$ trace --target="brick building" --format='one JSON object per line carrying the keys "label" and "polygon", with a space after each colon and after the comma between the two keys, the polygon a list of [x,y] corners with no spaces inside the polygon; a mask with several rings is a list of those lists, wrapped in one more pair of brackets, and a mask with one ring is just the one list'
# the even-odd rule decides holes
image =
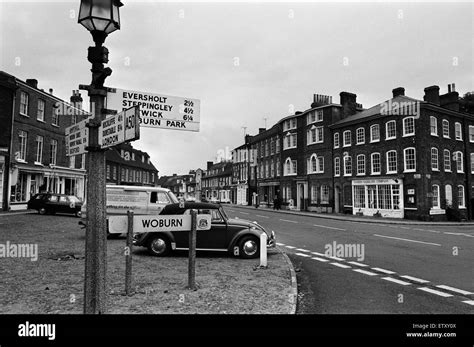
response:
{"label": "brick building", "polygon": [[232,162],[228,161],[223,161],[215,164],[212,162],[207,162],[207,169],[205,173],[202,177],[202,197],[208,201],[217,202],[229,203],[231,199],[232,171]]}
{"label": "brick building", "polygon": [[33,194],[45,191],[50,191],[58,193],[73,194],[83,199],[85,184],[85,163],[84,156],[66,157],[65,144],[65,128],[87,117],[87,113],[82,110],[81,98],[79,92],[74,91],[70,104],[53,95],[52,88],[47,92],[38,88],[38,81],[34,79],[23,81],[4,72],[0,72],[0,139],[0,174],[1,190],[0,199],[3,210],[14,210],[26,208],[26,203]]}
{"label": "brick building", "polygon": [[107,184],[127,185],[150,186],[155,186],[158,178],[158,171],[150,160],[148,153],[133,148],[130,143],[123,143],[109,149],[106,153],[106,178]]}
{"label": "brick building", "polygon": [[340,104],[332,103],[332,97],[316,94],[309,109],[284,118],[268,130],[260,129],[259,134],[245,139],[247,145],[236,149],[246,148],[252,153],[256,152],[256,162],[248,164],[250,176],[248,187],[253,202],[272,206],[272,199],[280,191],[284,207],[308,211],[345,213],[425,220],[473,219],[474,129],[473,101],[460,99],[452,84],[446,94],[440,95],[438,86],[427,87],[422,101],[405,96],[404,88],[393,89],[391,98],[366,110],[356,102],[357,95],[346,92],[340,92]]}

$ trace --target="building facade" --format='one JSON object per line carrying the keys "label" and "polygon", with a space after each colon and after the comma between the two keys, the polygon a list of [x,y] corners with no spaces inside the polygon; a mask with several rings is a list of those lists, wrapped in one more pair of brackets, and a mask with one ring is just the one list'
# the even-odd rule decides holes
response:
{"label": "building facade", "polygon": [[106,153],[106,180],[107,184],[125,185],[154,186],[157,184],[158,176],[158,171],[150,160],[148,153],[135,149],[130,143],[124,143],[110,148]]}
{"label": "building facade", "polygon": [[0,131],[0,160],[2,189],[1,200],[3,210],[12,210],[25,209],[27,201],[36,193],[49,191],[57,193],[72,194],[84,199],[86,174],[84,155],[66,157],[65,142],[65,128],[89,116],[86,112],[82,111],[82,99],[78,91],[74,91],[70,104],[53,95],[52,88],[48,93],[38,87],[38,81],[34,79],[23,81],[4,72],[0,72]]}
{"label": "building facade", "polygon": [[208,162],[207,165],[207,169],[202,179],[202,195],[207,201],[214,202],[231,203],[232,168],[232,162],[228,161],[223,161],[218,163]]}
{"label": "building facade", "polygon": [[[316,95],[309,109],[284,118],[270,129],[260,129],[260,133],[245,140],[246,145],[235,148],[236,153],[245,149],[256,155],[255,162],[249,160],[248,181],[249,203],[271,206],[273,198],[279,193],[283,201],[282,207],[286,208],[324,213],[346,213],[362,215],[425,220],[473,219],[474,129],[474,116],[472,112],[472,102],[461,100],[451,84],[447,93],[440,95],[438,86],[426,87],[423,101],[405,96],[404,88],[397,88],[392,91],[392,97],[366,110],[356,102],[357,95],[341,91],[339,103],[333,103],[330,96]],[[240,178],[239,170],[242,165],[238,155],[234,167],[234,176]]]}

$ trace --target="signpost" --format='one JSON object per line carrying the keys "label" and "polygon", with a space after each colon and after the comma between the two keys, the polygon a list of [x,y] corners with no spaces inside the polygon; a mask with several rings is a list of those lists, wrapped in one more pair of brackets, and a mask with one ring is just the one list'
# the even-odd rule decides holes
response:
{"label": "signpost", "polygon": [[[133,218],[133,233],[157,232],[170,231],[190,231],[192,226],[191,215],[135,215]],[[125,228],[119,227],[115,227],[121,224],[127,223],[127,216],[118,215],[118,216],[109,216],[109,233],[122,233]],[[199,214],[197,217],[197,230],[210,230],[211,226],[211,215],[207,214]]]}
{"label": "signpost", "polygon": [[89,119],[85,119],[65,129],[66,141],[66,156],[73,156],[86,153],[86,149],[89,145],[89,130],[86,125],[89,121]]}
{"label": "signpost", "polygon": [[139,106],[134,106],[124,111],[103,120],[99,129],[99,143],[102,148],[108,148],[125,142],[139,139],[140,135],[140,129],[138,121],[140,109]]}
{"label": "signpost", "polygon": [[143,92],[134,91],[119,89],[110,89],[107,94],[107,108],[120,111],[132,106],[140,106],[140,126],[145,127],[168,129],[199,132],[200,119],[200,100],[196,99]]}

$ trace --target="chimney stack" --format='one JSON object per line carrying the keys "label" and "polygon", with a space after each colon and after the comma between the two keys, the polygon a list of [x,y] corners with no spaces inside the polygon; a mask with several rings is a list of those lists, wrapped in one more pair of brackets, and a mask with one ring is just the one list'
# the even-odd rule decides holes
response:
{"label": "chimney stack", "polygon": [[332,96],[323,95],[319,94],[313,94],[313,103],[311,104],[311,108],[314,108],[319,106],[328,105],[332,103]]}
{"label": "chimney stack", "polygon": [[398,87],[392,90],[393,98],[394,98],[398,96],[404,96],[405,94],[405,89],[402,87]]}
{"label": "chimney stack", "polygon": [[266,130],[266,128],[259,128],[259,134],[265,132]]}
{"label": "chimney stack", "polygon": [[70,97],[70,101],[73,106],[79,109],[82,109],[82,104],[83,100],[79,90],[73,90],[72,92],[72,96]]}
{"label": "chimney stack", "polygon": [[28,85],[32,87],[37,89],[38,87],[38,81],[35,79],[27,79],[26,82]]}
{"label": "chimney stack", "polygon": [[53,94],[53,89],[51,88],[49,88],[49,93],[52,94]]}
{"label": "chimney stack", "polygon": [[211,161],[207,161],[207,170],[208,170],[213,166],[213,162]]}
{"label": "chimney stack", "polygon": [[459,96],[458,92],[455,91],[455,85],[453,82],[452,84],[448,84],[448,93],[439,96],[440,104],[441,107],[456,111],[459,111],[460,107],[459,102]]}
{"label": "chimney stack", "polygon": [[428,102],[433,104],[440,105],[439,86],[433,85],[435,86],[426,87],[424,90],[425,94],[424,97],[424,101]]}
{"label": "chimney stack", "polygon": [[357,95],[352,93],[346,92],[341,92],[340,95],[340,103],[342,107],[342,115],[341,119],[343,119],[356,113],[357,104],[356,101]]}

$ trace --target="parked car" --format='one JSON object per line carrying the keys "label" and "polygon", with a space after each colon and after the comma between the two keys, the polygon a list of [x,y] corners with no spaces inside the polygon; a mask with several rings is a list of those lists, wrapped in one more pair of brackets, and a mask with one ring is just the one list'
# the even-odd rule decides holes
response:
{"label": "parked car", "polygon": [[[260,236],[263,232],[267,234],[267,248],[275,247],[275,235],[273,231],[269,232],[257,223],[241,219],[232,219],[228,217],[221,205],[218,204],[197,202],[185,202],[184,207],[180,207],[179,204],[170,204],[164,207],[159,215],[177,215],[190,214],[190,209],[196,209],[199,214],[211,214],[211,229],[198,231],[196,239],[196,250],[208,250],[228,252],[235,256],[239,256],[243,258],[255,258],[260,256]],[[175,232],[152,232],[137,234],[134,237],[134,245],[138,246],[147,247],[151,254],[157,256],[165,256],[174,250],[188,250],[189,242],[189,232],[177,231]]]}
{"label": "parked car", "polygon": [[32,209],[37,210],[39,214],[69,213],[75,214],[77,217],[81,217],[81,212],[82,202],[79,198],[73,195],[69,195],[52,193],[40,193],[35,195],[28,201],[27,205],[28,209]]}
{"label": "parked car", "polygon": [[[109,216],[116,215],[126,216],[128,210],[133,211],[135,215],[158,215],[165,206],[171,203],[178,203],[178,198],[167,188],[143,186],[132,186],[106,185],[106,207],[108,235],[109,238],[114,238],[122,236],[126,236],[127,230],[126,226],[122,223],[109,223]],[[79,224],[85,226],[87,219],[87,199],[82,206],[82,217]]]}

